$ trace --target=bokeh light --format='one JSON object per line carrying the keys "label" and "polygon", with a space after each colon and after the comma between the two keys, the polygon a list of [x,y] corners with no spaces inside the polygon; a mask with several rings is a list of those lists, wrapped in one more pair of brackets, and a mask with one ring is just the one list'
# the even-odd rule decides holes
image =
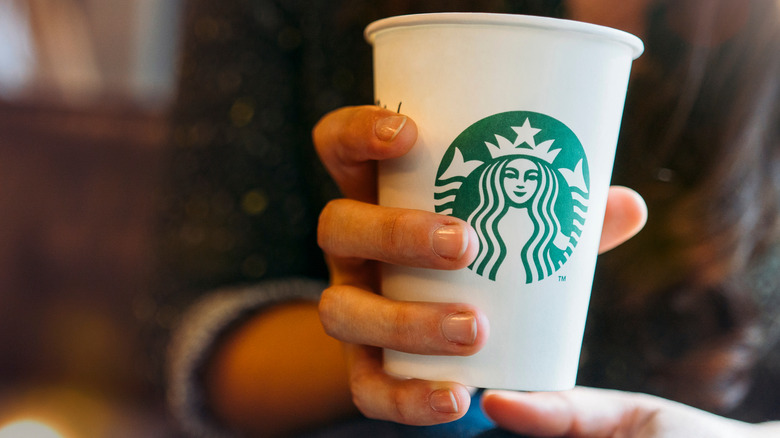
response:
{"label": "bokeh light", "polygon": [[0,438],[66,438],[64,435],[60,433],[52,427],[40,421],[32,419],[22,419],[10,423],[1,427],[0,428]]}

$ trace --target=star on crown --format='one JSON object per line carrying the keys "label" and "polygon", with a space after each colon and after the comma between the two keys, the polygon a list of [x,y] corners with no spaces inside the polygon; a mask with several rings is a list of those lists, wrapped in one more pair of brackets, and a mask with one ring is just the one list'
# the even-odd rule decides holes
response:
{"label": "star on crown", "polygon": [[555,140],[547,140],[537,145],[535,141],[534,136],[542,130],[532,127],[527,117],[522,126],[513,126],[512,128],[517,134],[516,140],[512,142],[501,135],[495,134],[497,145],[486,141],[485,143],[491,155],[494,159],[502,156],[521,155],[533,156],[541,159],[551,164],[555,159],[560,151],[560,149],[550,150]]}

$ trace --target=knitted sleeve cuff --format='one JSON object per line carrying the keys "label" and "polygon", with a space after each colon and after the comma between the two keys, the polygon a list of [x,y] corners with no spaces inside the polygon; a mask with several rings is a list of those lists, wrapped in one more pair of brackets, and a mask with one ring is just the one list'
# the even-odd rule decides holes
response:
{"label": "knitted sleeve cuff", "polygon": [[202,369],[221,336],[249,316],[271,305],[292,300],[317,300],[326,285],[319,281],[296,278],[270,281],[250,286],[219,290],[202,298],[187,310],[180,323],[172,335],[168,350],[168,368],[167,391],[168,402],[173,414],[189,437],[228,437],[233,435],[215,419],[210,410],[202,380]]}

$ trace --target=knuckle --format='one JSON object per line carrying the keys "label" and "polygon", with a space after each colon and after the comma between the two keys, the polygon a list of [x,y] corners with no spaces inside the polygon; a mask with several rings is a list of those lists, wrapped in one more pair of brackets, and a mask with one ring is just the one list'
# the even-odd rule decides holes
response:
{"label": "knuckle", "polygon": [[352,401],[355,407],[367,418],[391,421],[404,424],[417,425],[429,424],[424,417],[425,407],[420,404],[423,400],[420,392],[420,388],[408,381],[396,381],[382,388],[377,387],[374,375],[365,370],[353,369],[350,374],[349,379]]}
{"label": "knuckle", "polygon": [[407,398],[403,386],[394,388],[391,394],[392,400],[391,405],[394,411],[393,410],[394,421],[404,424],[410,424],[410,419],[406,407],[407,407],[406,402]]}
{"label": "knuckle", "polygon": [[332,134],[339,124],[340,117],[345,111],[349,111],[348,107],[332,110],[319,119],[312,129],[311,135],[316,151],[321,155],[323,155],[323,151],[329,143],[331,143]]}
{"label": "knuckle", "polygon": [[375,410],[372,403],[373,397],[369,392],[365,390],[367,378],[363,372],[353,371],[350,375],[349,379],[350,383],[350,388],[353,404],[366,418],[379,419],[382,417]]}
{"label": "knuckle", "polygon": [[365,400],[366,398],[362,395],[361,391],[352,388],[352,401],[354,405],[358,410],[363,415],[368,418],[376,418],[377,416],[373,414],[372,410],[370,409]]}
{"label": "knuckle", "polygon": [[404,211],[398,211],[384,220],[380,227],[380,231],[379,244],[382,254],[387,257],[396,254],[405,249],[407,238],[412,221],[412,213]]}
{"label": "knuckle", "polygon": [[368,407],[364,401],[364,397],[360,396],[358,391],[353,391],[352,397],[352,401],[354,405],[363,416],[370,419],[380,419],[379,416],[374,414]]}
{"label": "knuckle", "polygon": [[318,220],[317,231],[317,239],[319,247],[327,253],[332,246],[332,232],[336,219],[339,206],[342,200],[330,200],[325,206],[320,213]]}
{"label": "knuckle", "polygon": [[324,125],[326,118],[330,115],[326,115],[316,123],[312,129],[311,133],[312,141],[315,147],[315,151],[321,156],[322,152],[321,150],[324,142]]}
{"label": "knuckle", "polygon": [[345,113],[347,116],[344,121],[342,127],[337,134],[338,142],[341,146],[342,160],[346,162],[361,162],[369,159],[373,150],[380,146],[374,135],[372,135],[374,123],[376,119],[375,110],[369,107],[352,107],[351,111]]}
{"label": "knuckle", "polygon": [[408,311],[407,312],[403,306],[396,305],[394,311],[392,326],[393,337],[397,344],[403,344],[405,340],[409,337],[410,329],[410,324],[412,320]]}
{"label": "knuckle", "polygon": [[331,287],[326,289],[325,289],[321,295],[318,307],[319,318],[325,332],[332,337],[336,337],[337,333],[335,329],[337,316],[335,308],[338,301],[338,294],[337,289]]}

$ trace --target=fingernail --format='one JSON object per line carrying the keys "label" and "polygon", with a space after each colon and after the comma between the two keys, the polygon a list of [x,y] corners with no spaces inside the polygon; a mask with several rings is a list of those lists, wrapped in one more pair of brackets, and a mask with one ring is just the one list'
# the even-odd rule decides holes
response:
{"label": "fingernail", "polygon": [[430,405],[433,410],[442,413],[457,413],[459,409],[457,399],[452,391],[447,389],[442,389],[432,392],[430,398]]}
{"label": "fingernail", "polygon": [[456,260],[462,257],[466,250],[468,243],[468,232],[467,234],[461,225],[448,225],[441,227],[434,231],[432,244],[434,252],[441,257],[447,259]]}
{"label": "fingernail", "polygon": [[395,115],[378,120],[375,125],[375,133],[378,138],[383,141],[392,141],[403,128],[407,120],[407,116]]}
{"label": "fingernail", "polygon": [[441,326],[444,337],[451,342],[463,345],[474,345],[477,335],[477,322],[475,316],[470,313],[457,313],[449,315],[443,319]]}

